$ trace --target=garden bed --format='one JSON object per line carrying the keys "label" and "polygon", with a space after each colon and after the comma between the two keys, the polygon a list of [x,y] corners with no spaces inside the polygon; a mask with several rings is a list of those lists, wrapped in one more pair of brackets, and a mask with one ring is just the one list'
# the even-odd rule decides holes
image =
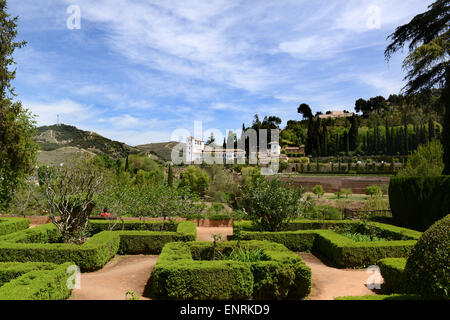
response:
{"label": "garden bed", "polygon": [[[304,298],[311,292],[311,270],[303,262],[299,256],[282,245],[265,241],[247,241],[239,242],[233,241],[231,242],[219,242],[215,248],[212,243],[202,242],[170,243],[164,247],[150,279],[148,290],[152,299],[196,300],[267,299],[278,300],[283,299],[298,300]],[[223,260],[223,256],[228,256],[233,250],[237,250],[239,245],[244,249],[261,249],[266,259],[254,262],[246,262],[231,260]]]}
{"label": "garden bed", "polygon": [[196,228],[193,222],[174,222],[170,224],[165,224],[168,230],[160,231],[163,226],[162,222],[158,221],[141,222],[135,221],[126,221],[122,224],[113,225],[108,221],[93,221],[88,224],[93,235],[82,245],[60,243],[60,233],[54,225],[50,224],[40,226],[30,229],[13,233],[0,237],[0,262],[16,261],[21,262],[38,261],[43,262],[64,263],[71,260],[78,265],[82,271],[94,271],[100,269],[117,254],[158,254],[166,243],[177,241],[192,241],[196,239]]}
{"label": "garden bed", "polygon": [[334,231],[340,228],[355,231],[362,227],[362,222],[358,221],[316,221],[301,220],[292,222],[287,226],[287,231],[279,232],[260,232],[254,228],[250,221],[234,222],[233,228],[235,232],[237,227],[241,229],[241,236],[243,240],[266,240],[283,244],[291,250],[302,252],[315,252],[324,256],[334,265],[340,268],[361,268],[376,264],[377,261],[384,258],[400,258],[407,257],[410,251],[422,234],[416,231],[375,222],[371,223],[377,230],[382,238],[391,239],[390,241],[379,241],[357,242]]}
{"label": "garden bed", "polygon": [[67,263],[60,265],[50,263],[34,262],[22,263],[13,262],[9,263],[0,263],[0,300],[64,300],[70,296],[71,291],[66,284],[75,271],[74,269],[72,273],[67,270],[73,263]]}
{"label": "garden bed", "polygon": [[1,236],[12,233],[29,228],[30,221],[28,219],[20,218],[0,218],[0,236]]}

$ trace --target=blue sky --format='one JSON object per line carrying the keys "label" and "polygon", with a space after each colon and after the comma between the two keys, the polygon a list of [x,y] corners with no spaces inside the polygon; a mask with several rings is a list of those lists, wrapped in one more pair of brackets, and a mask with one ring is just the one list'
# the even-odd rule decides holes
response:
{"label": "blue sky", "polygon": [[[179,129],[193,130],[194,120],[202,120],[205,136],[214,128],[221,131],[240,129],[243,123],[250,124],[255,114],[279,116],[284,121],[301,118],[296,112],[299,103],[308,103],[314,112],[332,110],[353,110],[355,99],[398,93],[403,86],[402,54],[397,55],[387,64],[384,58],[387,35],[425,9],[433,1],[415,0],[396,1],[388,0],[279,0],[275,1],[195,0],[128,0],[9,0],[9,13],[19,16],[19,39],[28,41],[28,46],[17,51],[18,70],[15,85],[21,101],[35,114],[38,125],[54,124],[58,113],[62,122],[133,145],[170,140],[173,131]],[[81,29],[69,30],[66,22],[70,15],[66,9],[71,5],[78,5],[81,10]]]}

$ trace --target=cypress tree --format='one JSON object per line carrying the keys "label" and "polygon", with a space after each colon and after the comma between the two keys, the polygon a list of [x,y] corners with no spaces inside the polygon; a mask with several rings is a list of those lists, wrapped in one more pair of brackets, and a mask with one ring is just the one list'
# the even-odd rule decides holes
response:
{"label": "cypress tree", "polygon": [[171,188],[173,185],[173,179],[174,179],[172,167],[173,166],[169,165],[168,172],[168,184]]}
{"label": "cypress tree", "polygon": [[359,144],[359,138],[358,131],[359,127],[358,120],[356,115],[352,115],[354,116],[351,119],[351,125],[349,133],[349,147],[352,151],[356,150]]}

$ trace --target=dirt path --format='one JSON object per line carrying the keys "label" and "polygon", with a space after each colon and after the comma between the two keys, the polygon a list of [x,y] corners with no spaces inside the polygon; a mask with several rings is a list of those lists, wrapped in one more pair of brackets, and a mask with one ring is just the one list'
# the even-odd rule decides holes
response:
{"label": "dirt path", "polygon": [[371,274],[367,273],[365,269],[361,270],[345,269],[338,269],[329,267],[311,253],[299,253],[303,260],[312,270],[312,292],[308,298],[311,300],[330,300],[340,296],[353,296],[374,295],[376,294],[364,285]]}
{"label": "dirt path", "polygon": [[222,241],[226,241],[228,235],[232,235],[233,231],[232,227],[197,227],[197,240],[200,241],[213,241],[212,235],[215,234],[221,234],[222,236]]}
{"label": "dirt path", "polygon": [[73,290],[70,300],[125,300],[125,295],[127,291],[131,290],[144,301],[148,298],[142,297],[146,284],[156,263],[158,256],[152,255],[140,255],[134,256],[127,255],[123,256],[118,256],[108,263],[102,270],[91,273],[81,273],[81,289]]}

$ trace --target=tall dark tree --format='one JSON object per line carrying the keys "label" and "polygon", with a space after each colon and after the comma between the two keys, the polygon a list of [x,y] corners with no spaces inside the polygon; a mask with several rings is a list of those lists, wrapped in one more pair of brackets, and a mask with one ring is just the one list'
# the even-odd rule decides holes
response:
{"label": "tall dark tree", "polygon": [[301,104],[298,109],[298,113],[302,115],[304,119],[312,119],[313,117],[312,111],[308,104]]}
{"label": "tall dark tree", "polygon": [[168,173],[168,184],[171,188],[173,185],[174,178],[172,166],[170,165],[169,164]]}
{"label": "tall dark tree", "polygon": [[13,67],[15,63],[13,56],[15,50],[24,46],[27,42],[14,42],[17,35],[17,17],[11,17],[7,12],[7,5],[6,0],[0,0],[0,210],[4,210],[8,209],[11,199],[18,186],[23,179],[34,170],[34,166],[37,150],[37,146],[33,139],[35,126],[31,115],[27,109],[23,108],[21,102],[16,100],[16,96],[12,82],[15,79],[16,71]]}
{"label": "tall dark tree", "polygon": [[351,125],[349,133],[349,147],[352,151],[356,150],[359,144],[359,125],[358,120],[356,115],[352,115],[354,116],[351,119]]}
{"label": "tall dark tree", "polygon": [[404,67],[408,72],[405,79],[409,81],[404,90],[406,94],[411,95],[435,88],[443,88],[441,99],[445,111],[443,127],[444,164],[445,164],[444,174],[450,174],[450,86],[449,82],[450,78],[450,57],[449,53],[450,47],[450,0],[438,0],[429,6],[427,11],[414,17],[410,22],[397,28],[395,32],[388,37],[391,41],[385,51],[385,56],[388,61],[394,53],[400,50],[408,44],[409,54],[404,61]]}

